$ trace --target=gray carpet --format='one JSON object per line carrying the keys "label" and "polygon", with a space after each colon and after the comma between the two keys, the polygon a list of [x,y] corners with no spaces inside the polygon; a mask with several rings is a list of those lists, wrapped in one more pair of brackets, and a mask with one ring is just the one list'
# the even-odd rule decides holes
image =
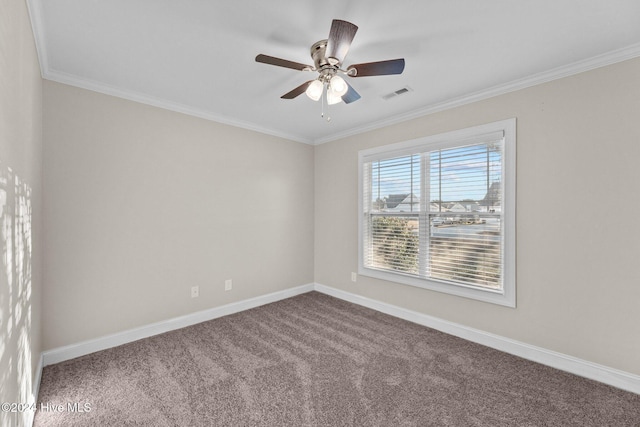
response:
{"label": "gray carpet", "polygon": [[[52,409],[36,413],[35,426],[421,426],[640,426],[640,396],[547,367],[315,292],[289,299],[46,367],[43,372],[39,401]],[[77,403],[90,412],[68,411],[67,404]],[[65,409],[57,412],[54,405],[62,405]]]}

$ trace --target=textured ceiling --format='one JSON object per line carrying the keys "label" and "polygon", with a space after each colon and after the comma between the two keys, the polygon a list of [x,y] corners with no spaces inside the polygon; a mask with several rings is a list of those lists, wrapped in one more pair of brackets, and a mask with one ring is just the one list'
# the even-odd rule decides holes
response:
{"label": "textured ceiling", "polygon": [[[320,143],[434,111],[635,57],[640,55],[640,0],[479,0],[383,1],[359,0],[292,1],[116,0],[28,0],[43,74],[45,78],[303,142]],[[332,18],[348,20],[359,27],[344,65],[404,57],[407,63],[403,75],[353,78],[348,81],[363,97],[355,103],[330,106],[330,123],[320,117],[321,105],[303,95],[293,100],[280,100],[280,96],[311,78],[313,74],[254,62],[255,55],[261,53],[312,65],[308,50],[314,42],[327,38]],[[407,86],[408,93],[385,100],[383,96]]]}

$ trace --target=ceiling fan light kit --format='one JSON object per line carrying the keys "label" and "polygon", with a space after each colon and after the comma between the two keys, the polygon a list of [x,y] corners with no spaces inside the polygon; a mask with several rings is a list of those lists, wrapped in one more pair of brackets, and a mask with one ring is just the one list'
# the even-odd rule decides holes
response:
{"label": "ceiling fan light kit", "polygon": [[[404,70],[405,62],[403,58],[398,59],[350,65],[346,70],[341,68],[358,28],[356,25],[346,21],[333,19],[328,39],[318,41],[312,45],[310,51],[315,66],[307,65],[262,54],[257,55],[255,59],[258,62],[303,71],[318,72],[318,78],[306,82],[280,97],[284,99],[291,99],[295,98],[304,92],[310,99],[317,101],[324,98],[329,106],[341,102],[348,104],[358,100],[361,96],[340,74],[353,78],[358,77],[399,74]],[[324,100],[322,117],[324,117]]]}
{"label": "ceiling fan light kit", "polygon": [[324,89],[324,86],[322,82],[318,80],[313,80],[309,85],[306,90],[306,95],[311,99],[314,101],[318,101],[320,98]]}
{"label": "ceiling fan light kit", "polygon": [[345,81],[340,76],[336,75],[334,75],[330,80],[329,84],[332,91],[336,93],[339,97],[341,97],[346,93],[348,89]]}

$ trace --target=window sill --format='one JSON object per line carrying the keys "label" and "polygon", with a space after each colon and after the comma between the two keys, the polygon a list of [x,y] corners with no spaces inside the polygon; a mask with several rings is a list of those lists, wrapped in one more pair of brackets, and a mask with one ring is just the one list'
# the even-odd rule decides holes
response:
{"label": "window sill", "polygon": [[[430,279],[424,279],[395,272],[389,272],[371,269],[361,266],[358,268],[358,274],[364,276],[395,283],[407,285],[467,298],[508,307],[515,308],[516,306],[515,292],[510,293],[504,290],[498,290],[486,289]],[[505,289],[509,288],[505,285]]]}

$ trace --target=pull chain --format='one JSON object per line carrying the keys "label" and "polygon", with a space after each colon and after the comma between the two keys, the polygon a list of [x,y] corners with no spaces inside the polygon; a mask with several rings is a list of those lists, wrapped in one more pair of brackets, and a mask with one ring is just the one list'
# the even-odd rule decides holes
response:
{"label": "pull chain", "polygon": [[328,97],[326,96],[328,89],[326,82],[323,86],[323,89],[321,97],[321,102],[322,106],[321,117],[324,118],[325,116],[324,110],[325,104],[325,100],[326,102],[327,114],[326,121],[329,122],[331,121],[331,117],[329,115],[329,110]]}
{"label": "pull chain", "polygon": [[324,118],[324,107],[325,89],[324,84],[323,82],[323,87],[321,95],[321,117]]}

